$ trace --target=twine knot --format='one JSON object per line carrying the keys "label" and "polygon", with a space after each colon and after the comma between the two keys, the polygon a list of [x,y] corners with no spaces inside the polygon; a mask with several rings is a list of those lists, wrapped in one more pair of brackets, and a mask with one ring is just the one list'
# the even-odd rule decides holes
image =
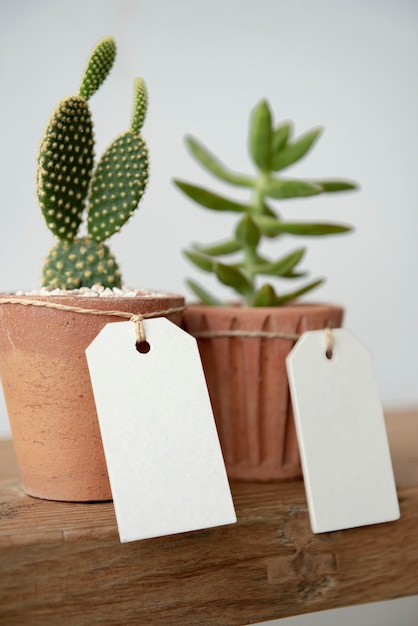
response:
{"label": "twine knot", "polygon": [[144,316],[141,314],[134,314],[130,319],[130,321],[134,323],[135,326],[136,340],[137,345],[146,342],[146,336],[144,327],[143,322]]}
{"label": "twine knot", "polygon": [[326,356],[328,359],[332,359],[333,355],[334,348],[335,342],[334,336],[331,328],[327,327],[324,330],[325,346],[326,350],[325,351]]}

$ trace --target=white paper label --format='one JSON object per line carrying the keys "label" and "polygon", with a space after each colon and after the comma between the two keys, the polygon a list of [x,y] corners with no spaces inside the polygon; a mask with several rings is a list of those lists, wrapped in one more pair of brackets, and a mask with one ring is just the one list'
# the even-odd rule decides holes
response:
{"label": "white paper label", "polygon": [[121,543],[130,541],[228,524],[236,521],[235,513],[196,340],[164,317],[143,321],[150,352],[144,354],[137,352],[134,323],[120,322],[107,324],[86,351],[110,481]]}
{"label": "white paper label", "polygon": [[345,329],[332,330],[334,345],[331,359],[326,357],[325,331],[311,331],[304,333],[287,358],[288,375],[312,530],[317,533],[395,520],[399,518],[399,509],[382,408],[380,402],[371,355],[364,345]]}

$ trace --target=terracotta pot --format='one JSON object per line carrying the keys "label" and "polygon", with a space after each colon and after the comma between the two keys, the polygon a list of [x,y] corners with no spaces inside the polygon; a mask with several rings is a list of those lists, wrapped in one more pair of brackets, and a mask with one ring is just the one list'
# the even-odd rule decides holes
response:
{"label": "terracotta pot", "polygon": [[[111,499],[111,493],[86,357],[85,350],[105,324],[122,320],[118,317],[75,313],[30,305],[12,304],[0,304],[0,374],[16,452],[25,491],[30,495],[47,499],[73,501],[94,501]],[[180,296],[169,294],[133,297],[23,296],[27,300],[40,300],[85,308],[124,311],[134,314],[155,312],[184,306],[184,299]],[[174,322],[181,323],[181,312],[167,316]]]}
{"label": "terracotta pot", "polygon": [[[285,360],[295,341],[283,338],[214,336],[215,337],[197,338],[228,474],[231,479],[262,481],[280,481],[301,478],[301,468],[288,383]],[[202,305],[192,305],[186,309],[183,319],[183,327],[193,335],[208,331],[263,331],[298,335],[307,330],[340,327],[344,310],[337,306],[321,304],[296,304],[275,308],[213,307]]]}

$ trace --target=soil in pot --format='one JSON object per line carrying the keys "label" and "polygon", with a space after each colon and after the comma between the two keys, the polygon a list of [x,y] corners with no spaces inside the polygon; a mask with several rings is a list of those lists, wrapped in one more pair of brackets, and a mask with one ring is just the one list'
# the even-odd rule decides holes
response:
{"label": "soil in pot", "polygon": [[[213,307],[202,305],[190,305],[184,312],[183,327],[197,338],[228,474],[231,479],[262,481],[281,481],[301,478],[301,466],[287,376],[285,360],[297,337],[305,331],[340,327],[342,322],[343,308],[325,304],[294,304],[275,308]],[[275,337],[267,337],[266,332],[280,335]]]}
{"label": "soil in pot", "polygon": [[[63,296],[18,296],[0,295],[1,299],[35,300],[73,307],[98,310],[103,314],[96,315],[22,304],[0,303],[0,374],[11,427],[14,445],[25,491],[30,495],[46,499],[70,501],[94,501],[111,499],[111,493],[86,357],[85,349],[108,322],[122,321],[119,317],[106,315],[106,311],[120,311],[135,314],[151,314],[184,307],[184,297],[172,294],[150,294],[134,297],[88,297],[67,295]],[[181,310],[165,316],[180,325],[182,315]]]}

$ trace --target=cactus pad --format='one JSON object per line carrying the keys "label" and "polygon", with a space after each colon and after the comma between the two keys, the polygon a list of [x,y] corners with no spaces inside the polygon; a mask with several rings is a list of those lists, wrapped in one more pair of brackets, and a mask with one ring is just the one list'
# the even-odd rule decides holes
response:
{"label": "cactus pad", "polygon": [[70,240],[76,236],[81,220],[93,165],[93,133],[90,113],[86,100],[77,96],[71,96],[60,101],[50,118],[38,153],[37,194],[39,203],[48,228],[59,238]]}
{"label": "cactus pad", "polygon": [[105,287],[121,287],[121,278],[119,268],[113,255],[105,244],[96,242],[86,237],[81,237],[71,242],[67,241],[58,241],[49,252],[44,264],[42,275],[42,285],[71,290],[86,286],[90,287],[94,284],[101,284]]}
{"label": "cactus pad", "polygon": [[146,115],[148,103],[148,96],[145,82],[142,78],[138,77],[134,81],[134,101],[132,118],[131,123],[131,131],[136,134],[137,134],[141,131]]}
{"label": "cactus pad", "polygon": [[148,179],[148,151],[144,141],[138,134],[128,131],[121,135],[111,144],[103,155],[93,175],[89,199],[88,220],[88,233],[97,242],[104,241],[121,228],[133,214],[144,192]]}
{"label": "cactus pad", "polygon": [[112,37],[104,37],[97,43],[90,56],[86,66],[79,90],[79,95],[87,100],[97,91],[106,78],[113,64],[116,54],[116,44]]}

